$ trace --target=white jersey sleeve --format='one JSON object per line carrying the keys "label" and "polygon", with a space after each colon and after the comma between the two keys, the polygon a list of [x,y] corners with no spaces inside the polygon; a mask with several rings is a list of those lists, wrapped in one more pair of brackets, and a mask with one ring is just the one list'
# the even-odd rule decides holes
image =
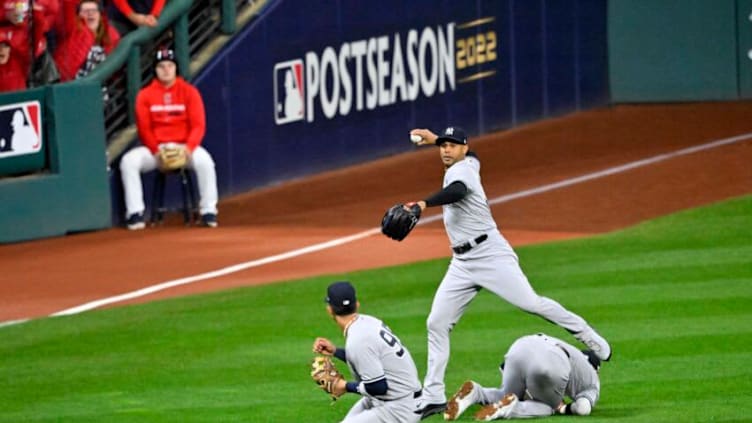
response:
{"label": "white jersey sleeve", "polygon": [[386,394],[376,397],[381,400],[390,400],[402,398],[408,395],[412,395],[421,388],[416,366],[409,352],[382,321],[374,317],[366,315],[359,315],[357,319],[348,329],[345,349],[349,368],[356,380],[367,384],[386,379],[388,386]]}
{"label": "white jersey sleeve", "polygon": [[454,203],[443,205],[443,218],[446,231],[452,245],[460,244],[486,233],[498,230],[490,209],[480,178],[480,163],[478,159],[468,155],[466,158],[450,166],[445,172],[443,184],[444,188],[456,181],[462,182],[467,188],[468,192],[466,198]]}
{"label": "white jersey sleeve", "polygon": [[557,339],[560,346],[566,350],[570,358],[571,369],[569,379],[564,392],[573,400],[582,397],[587,398],[594,407],[599,398],[600,390],[600,380],[597,372],[590,363],[584,353],[571,345],[561,340]]}

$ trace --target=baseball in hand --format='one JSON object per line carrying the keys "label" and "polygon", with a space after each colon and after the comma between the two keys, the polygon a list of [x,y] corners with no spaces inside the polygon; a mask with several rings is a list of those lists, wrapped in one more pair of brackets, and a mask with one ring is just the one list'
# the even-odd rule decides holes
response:
{"label": "baseball in hand", "polygon": [[423,138],[420,135],[412,134],[411,133],[410,138],[411,142],[415,144],[416,144],[422,141]]}

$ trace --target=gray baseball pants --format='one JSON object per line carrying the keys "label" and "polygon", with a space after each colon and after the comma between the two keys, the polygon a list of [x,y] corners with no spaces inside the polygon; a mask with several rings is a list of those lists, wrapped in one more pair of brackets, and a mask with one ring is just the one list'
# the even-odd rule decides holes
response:
{"label": "gray baseball pants", "polygon": [[526,312],[538,315],[573,333],[589,330],[589,326],[583,318],[569,311],[552,299],[540,296],[535,292],[519,265],[517,256],[513,253],[498,253],[504,247],[501,235],[490,237],[488,241],[479,245],[467,254],[453,257],[446,273],[436,292],[427,321],[428,337],[428,359],[422,400],[423,404],[446,402],[444,378],[450,354],[450,332],[480,289],[486,289]]}

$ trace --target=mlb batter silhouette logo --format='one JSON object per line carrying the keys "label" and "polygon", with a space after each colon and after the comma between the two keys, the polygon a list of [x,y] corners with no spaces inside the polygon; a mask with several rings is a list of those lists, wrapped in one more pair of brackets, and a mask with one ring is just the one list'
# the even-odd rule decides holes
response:
{"label": "mlb batter silhouette logo", "polygon": [[275,123],[279,125],[295,121],[303,120],[305,114],[304,101],[304,91],[302,82],[303,78],[303,61],[298,59],[276,64],[274,68],[275,102]]}
{"label": "mlb batter silhouette logo", "polygon": [[42,144],[41,119],[41,110],[39,101],[33,101],[8,105],[4,106],[0,106],[0,158],[20,155],[37,153],[41,150]]}

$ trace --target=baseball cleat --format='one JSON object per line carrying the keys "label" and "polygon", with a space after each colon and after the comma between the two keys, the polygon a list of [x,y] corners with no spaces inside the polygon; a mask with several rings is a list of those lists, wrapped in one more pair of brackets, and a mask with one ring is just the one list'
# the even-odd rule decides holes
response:
{"label": "baseball cleat", "polygon": [[475,418],[478,421],[490,421],[503,418],[507,419],[511,417],[511,411],[518,402],[518,398],[515,394],[511,393],[506,395],[498,402],[486,406],[476,413]]}
{"label": "baseball cleat", "polygon": [[600,360],[605,361],[609,361],[612,354],[611,348],[608,342],[596,332],[592,329],[590,329],[573,335],[586,345],[593,351]]}
{"label": "baseball cleat", "polygon": [[446,409],[444,412],[444,419],[448,421],[456,420],[470,406],[477,402],[476,395],[476,389],[480,388],[474,381],[466,381],[455,394],[451,397],[447,403]]}

